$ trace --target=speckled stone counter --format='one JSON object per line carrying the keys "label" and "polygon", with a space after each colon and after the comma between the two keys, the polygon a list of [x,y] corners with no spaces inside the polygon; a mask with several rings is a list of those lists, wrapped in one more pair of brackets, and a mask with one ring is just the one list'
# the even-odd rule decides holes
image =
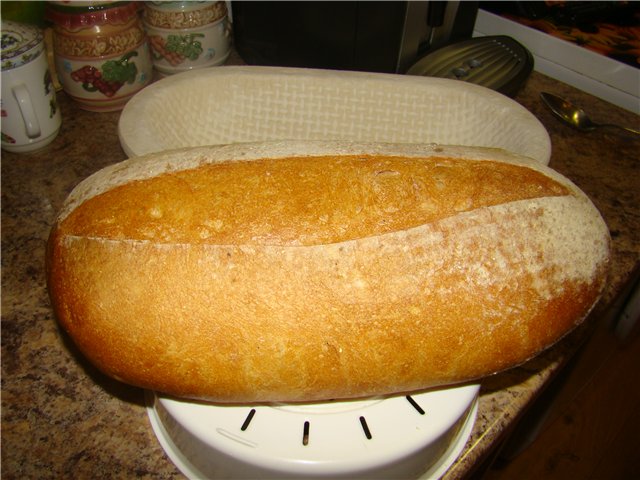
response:
{"label": "speckled stone counter", "polygon": [[[146,416],[143,391],[106,378],[83,359],[57,326],[49,304],[44,275],[45,247],[49,229],[68,192],[81,180],[101,168],[126,158],[117,138],[118,113],[91,113],[80,110],[62,93],[57,94],[64,120],[59,137],[42,151],[20,155],[2,152],[2,477],[6,479],[43,478],[138,478],[161,479],[184,478],[162,451]],[[570,178],[591,197],[610,227],[613,241],[612,273],[603,300],[588,321],[556,346],[521,367],[483,380],[477,421],[463,453],[446,475],[447,479],[467,478],[493,451],[551,379],[586,338],[628,280],[635,265],[640,261],[640,157],[640,139],[611,130],[583,134],[559,123],[541,104],[538,93],[545,90],[564,96],[587,109],[595,118],[640,127],[640,117],[535,72],[516,99],[535,114],[550,132],[553,145],[551,166]]]}

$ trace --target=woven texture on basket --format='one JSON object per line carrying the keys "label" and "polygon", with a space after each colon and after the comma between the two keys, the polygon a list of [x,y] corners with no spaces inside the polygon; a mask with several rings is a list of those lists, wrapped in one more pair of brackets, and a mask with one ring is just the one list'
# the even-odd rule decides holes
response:
{"label": "woven texture on basket", "polygon": [[291,139],[304,140],[340,140],[403,143],[432,143],[503,148],[548,163],[550,150],[548,134],[534,116],[514,101],[496,92],[460,81],[384,74],[262,67],[222,67],[190,72],[165,79],[147,88],[129,102],[120,120],[120,135],[123,146],[129,155],[137,155],[167,149],[204,145]]}

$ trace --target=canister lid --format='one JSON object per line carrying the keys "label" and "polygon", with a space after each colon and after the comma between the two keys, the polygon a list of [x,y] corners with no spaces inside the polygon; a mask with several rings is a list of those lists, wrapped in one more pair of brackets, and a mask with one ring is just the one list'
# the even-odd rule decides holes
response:
{"label": "canister lid", "polygon": [[159,28],[174,29],[184,29],[200,27],[219,21],[227,16],[227,10],[226,3],[221,1],[146,1],[144,8],[144,19],[148,25]]}
{"label": "canister lid", "polygon": [[188,1],[149,1],[145,2],[145,7],[162,11],[171,12],[187,12],[195,10],[199,10],[210,6],[219,2],[213,1],[198,1],[190,0]]}
{"label": "canister lid", "polygon": [[42,30],[37,27],[7,20],[2,20],[1,47],[1,58],[2,70],[7,70],[15,68],[28,63],[40,55],[44,48],[43,35]]}
{"label": "canister lid", "polygon": [[45,18],[58,26],[71,31],[81,30],[87,28],[109,24],[113,25],[124,24],[130,21],[142,8],[139,2],[117,1],[52,1],[47,3],[47,7],[45,13]]}

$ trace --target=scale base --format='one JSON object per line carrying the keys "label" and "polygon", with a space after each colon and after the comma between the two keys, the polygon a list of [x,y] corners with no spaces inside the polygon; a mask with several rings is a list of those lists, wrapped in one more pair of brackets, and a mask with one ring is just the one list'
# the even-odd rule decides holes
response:
{"label": "scale base", "polygon": [[478,384],[417,394],[356,401],[320,403],[316,404],[260,406],[215,405],[171,399],[149,391],[146,396],[148,413],[153,430],[166,454],[188,479],[284,479],[289,478],[376,479],[401,478],[426,480],[440,478],[451,466],[461,453],[471,433],[477,413]]}

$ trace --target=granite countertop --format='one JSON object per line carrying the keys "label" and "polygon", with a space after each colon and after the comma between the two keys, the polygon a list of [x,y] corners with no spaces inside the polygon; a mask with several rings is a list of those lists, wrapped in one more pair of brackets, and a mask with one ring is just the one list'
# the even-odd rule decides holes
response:
{"label": "granite countertop", "polygon": [[[162,450],[150,426],[145,409],[144,392],[105,377],[85,361],[56,325],[47,294],[44,272],[45,246],[50,227],[65,197],[78,182],[99,169],[126,158],[117,137],[118,112],[97,114],[80,110],[63,92],[57,94],[63,117],[62,130],[54,142],[41,151],[21,155],[2,152],[2,478],[130,478],[177,479],[183,477]],[[640,261],[640,242],[636,234],[640,229],[640,139],[608,129],[584,134],[559,123],[541,104],[538,93],[545,90],[566,97],[585,107],[595,118],[639,127],[638,116],[535,72],[515,99],[537,116],[550,133],[553,149],[550,166],[572,179],[589,196],[602,213],[610,229],[613,242],[612,270],[604,298],[586,323],[549,350],[519,368],[482,380],[477,420],[463,453],[445,476],[449,479],[464,478],[487,458],[553,376],[587,337],[627,282],[635,265]]]}

